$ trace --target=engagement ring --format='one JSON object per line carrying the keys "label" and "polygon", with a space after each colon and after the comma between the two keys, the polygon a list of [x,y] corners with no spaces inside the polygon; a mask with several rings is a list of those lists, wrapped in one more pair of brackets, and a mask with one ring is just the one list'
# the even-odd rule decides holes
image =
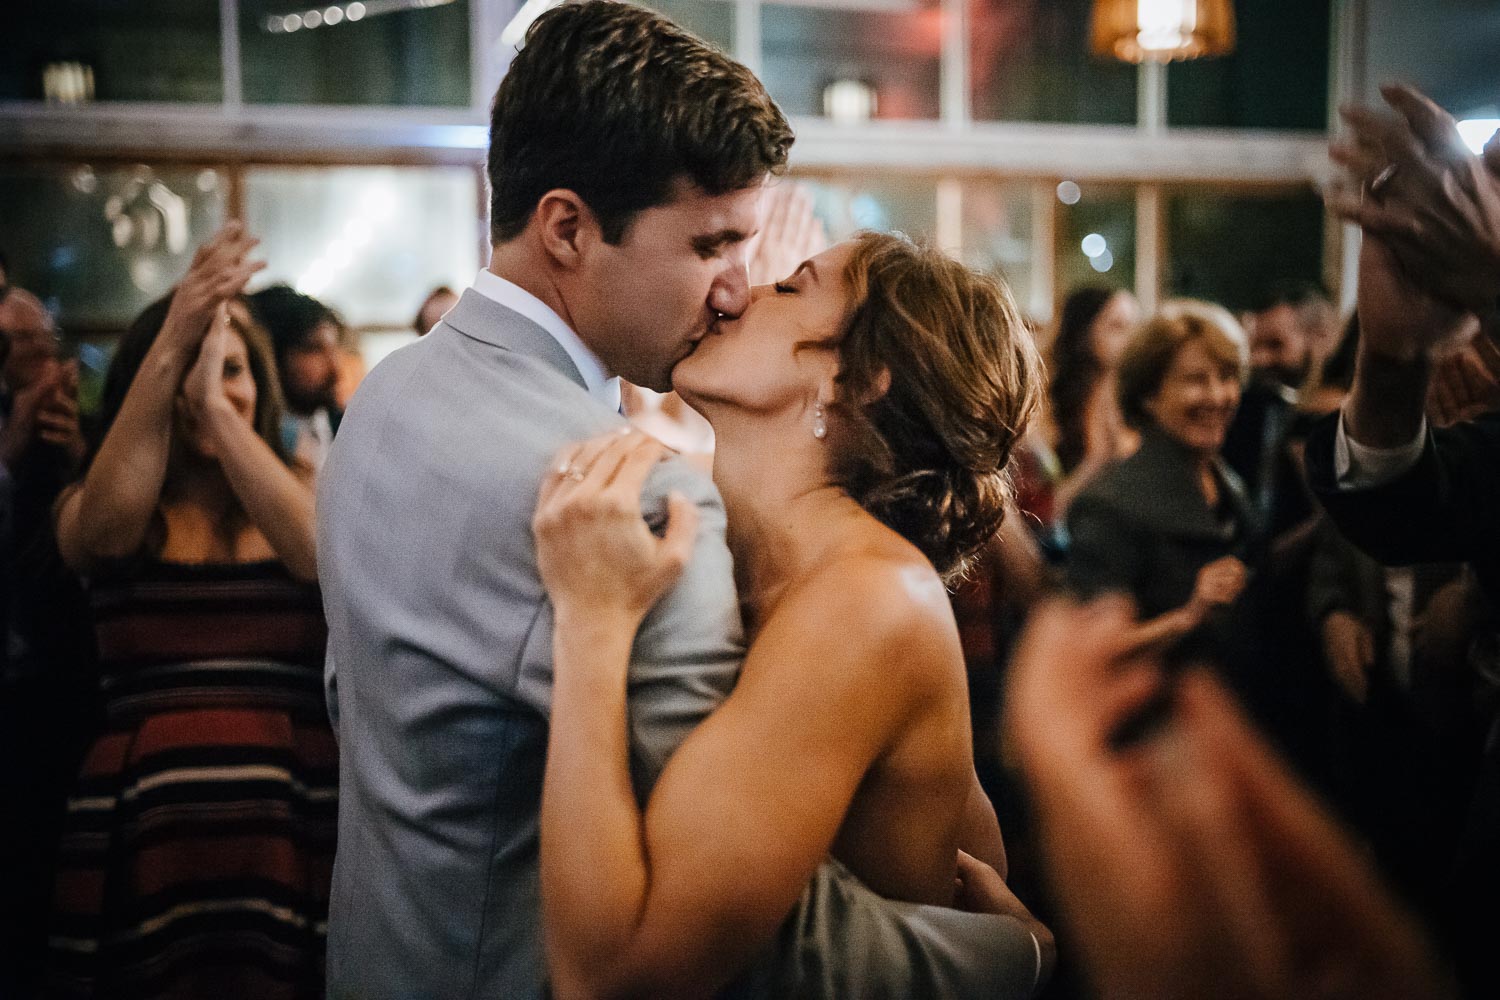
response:
{"label": "engagement ring", "polygon": [[1378,198],[1384,188],[1388,185],[1398,172],[1398,163],[1389,163],[1370,181],[1368,188],[1369,194],[1373,197]]}

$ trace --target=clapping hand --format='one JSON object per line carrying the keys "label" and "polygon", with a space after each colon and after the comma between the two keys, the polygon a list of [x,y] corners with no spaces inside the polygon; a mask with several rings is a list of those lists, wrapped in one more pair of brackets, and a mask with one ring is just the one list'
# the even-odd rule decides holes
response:
{"label": "clapping hand", "polygon": [[48,362],[48,368],[31,383],[15,393],[11,410],[4,425],[0,427],[0,462],[12,468],[28,448],[38,433],[39,417],[48,399],[55,392],[58,382],[57,362]]}
{"label": "clapping hand", "polygon": [[1439,356],[1434,363],[1427,404],[1427,415],[1435,426],[1448,427],[1500,409],[1500,349],[1487,333],[1479,333],[1457,350]]}
{"label": "clapping hand", "polygon": [[0,462],[12,467],[34,440],[50,444],[62,449],[75,464],[82,461],[86,445],[81,432],[77,399],[78,374],[76,362],[62,363],[49,359],[41,374],[30,384],[16,393],[8,420],[0,431]]}
{"label": "clapping hand", "polygon": [[826,249],[829,241],[825,226],[814,214],[812,196],[805,186],[789,181],[782,181],[766,188],[762,196],[760,225],[748,254],[749,281],[752,286],[769,284],[786,278],[804,261]]}
{"label": "clapping hand", "polygon": [[266,266],[265,262],[247,260],[247,256],[260,241],[246,232],[239,221],[229,221],[196,251],[187,274],[175,289],[161,335],[164,341],[188,357],[193,357],[210,326],[220,305],[230,298],[241,293],[250,278]]}
{"label": "clapping hand", "polygon": [[1357,189],[1333,196],[1329,202],[1338,214],[1362,227],[1366,235],[1378,238],[1395,256],[1402,271],[1423,291],[1463,311],[1486,317],[1500,307],[1500,140],[1492,140],[1482,156],[1475,156],[1462,144],[1453,117],[1421,93],[1405,86],[1385,86],[1381,93],[1395,116],[1350,106],[1340,112],[1350,131],[1346,139],[1331,146],[1332,158],[1347,170]]}
{"label": "clapping hand", "polygon": [[1356,615],[1344,610],[1335,610],[1324,618],[1321,629],[1323,650],[1334,680],[1355,701],[1364,703],[1368,697],[1369,672],[1375,662],[1375,649],[1374,638],[1368,625]]}
{"label": "clapping hand", "polygon": [[63,450],[75,465],[82,462],[87,447],[81,431],[79,404],[77,400],[79,381],[78,364],[75,359],[56,365],[56,374],[51,380],[52,392],[46,396],[37,414],[38,434],[40,439]]}
{"label": "clapping hand", "polygon": [[1452,995],[1420,934],[1380,884],[1366,859],[1268,747],[1218,682],[1196,670],[1170,682],[1157,661],[1127,646],[1133,615],[1127,601],[1108,598],[1085,606],[1057,600],[1038,607],[1018,647],[1006,700],[1006,728],[1035,801],[1043,855],[1070,936],[1102,997],[1332,998],[1370,1000]]}
{"label": "clapping hand", "polygon": [[[184,379],[177,401],[178,410],[186,417],[190,429],[205,430],[212,436],[219,420],[244,420],[225,392],[224,377],[225,360],[231,340],[235,335],[231,328],[227,304],[221,302],[216,308],[207,334],[201,339],[196,359]],[[212,452],[217,450],[217,444],[199,437],[198,446]]]}

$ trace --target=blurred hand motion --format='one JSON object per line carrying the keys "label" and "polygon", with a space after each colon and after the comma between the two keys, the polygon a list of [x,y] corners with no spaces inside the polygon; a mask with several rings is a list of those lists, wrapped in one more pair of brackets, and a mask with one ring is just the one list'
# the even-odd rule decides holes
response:
{"label": "blurred hand motion", "polygon": [[1380,998],[1452,996],[1452,988],[1415,925],[1380,884],[1370,863],[1269,748],[1219,683],[1200,670],[1169,678],[1157,660],[1131,651],[1124,641],[1135,621],[1129,601],[1108,597],[1085,606],[1059,600],[1039,607],[1018,648],[1007,703],[1007,730],[1036,804],[1042,852],[1068,934],[1097,989],[1106,998]]}
{"label": "blurred hand motion", "polygon": [[1430,99],[1410,87],[1389,84],[1380,90],[1391,112],[1346,105],[1340,115],[1350,131],[1330,148],[1333,159],[1347,171],[1351,185],[1329,199],[1336,212],[1388,248],[1411,281],[1426,293],[1468,313],[1484,317],[1500,310],[1500,142],[1492,140],[1481,155],[1472,154],[1461,140],[1454,119]]}
{"label": "blurred hand motion", "polygon": [[787,278],[804,261],[828,248],[829,237],[823,222],[814,215],[812,194],[806,186],[792,181],[782,181],[766,187],[761,201],[759,229],[749,250],[749,281],[752,286],[770,284]]}

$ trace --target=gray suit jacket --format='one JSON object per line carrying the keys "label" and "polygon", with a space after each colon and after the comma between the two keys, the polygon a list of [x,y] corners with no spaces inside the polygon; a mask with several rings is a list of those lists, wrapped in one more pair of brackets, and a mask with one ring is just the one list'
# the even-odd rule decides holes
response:
{"label": "gray suit jacket", "polygon": [[[562,346],[533,322],[470,290],[430,335],[390,356],[371,372],[352,401],[319,482],[318,563],[329,627],[328,699],[341,750],[339,833],[329,921],[328,978],[330,997],[532,998],[546,993],[539,918],[538,815],[551,685],[551,611],[535,565],[530,519],[548,462],[563,445],[620,424],[622,418],[591,397]],[[782,996],[1027,995],[1033,978],[1032,941],[1015,920],[884,902],[836,866],[825,864],[770,954],[736,986],[741,992]],[[663,518],[667,493],[675,488],[696,502],[703,518],[694,556],[683,578],[649,615],[636,640],[629,679],[633,772],[643,796],[685,734],[727,695],[736,677],[744,647],[722,505],[711,482],[681,462],[666,462],[650,478],[644,500],[648,518]]]}

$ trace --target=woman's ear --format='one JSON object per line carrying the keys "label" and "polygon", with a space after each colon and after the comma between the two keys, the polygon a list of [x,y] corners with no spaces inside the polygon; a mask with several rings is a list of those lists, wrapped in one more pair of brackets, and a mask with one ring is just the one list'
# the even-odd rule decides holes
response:
{"label": "woman's ear", "polygon": [[885,367],[879,370],[870,387],[862,396],[860,400],[861,405],[868,405],[880,399],[890,391],[892,380],[890,369]]}
{"label": "woman's ear", "polygon": [[597,233],[597,222],[588,207],[576,193],[567,189],[553,189],[545,193],[539,201],[535,216],[542,247],[550,258],[560,267],[571,270],[579,266],[585,247],[592,235]]}
{"label": "woman's ear", "polygon": [[891,374],[889,368],[881,368],[874,376],[869,385],[857,394],[852,400],[855,405],[862,408],[868,406],[882,398],[889,392],[892,382]]}

